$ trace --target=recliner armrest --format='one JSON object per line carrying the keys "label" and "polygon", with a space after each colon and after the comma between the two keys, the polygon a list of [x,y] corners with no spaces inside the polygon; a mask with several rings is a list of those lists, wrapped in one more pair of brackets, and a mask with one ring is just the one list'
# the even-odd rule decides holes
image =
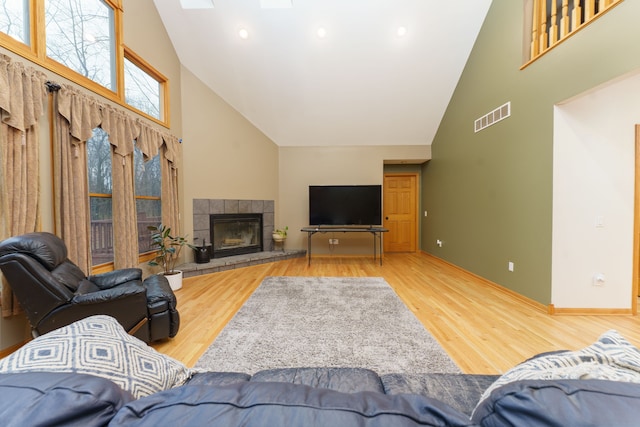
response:
{"label": "recliner armrest", "polygon": [[114,300],[123,299],[140,294],[146,294],[146,289],[140,285],[140,283],[133,282],[128,284],[124,284],[115,288],[105,289],[95,292],[84,294],[77,294],[73,297],[72,302],[74,304],[79,304],[83,305],[101,303]]}
{"label": "recliner armrest", "polygon": [[140,281],[142,278],[142,270],[139,268],[126,268],[87,277],[88,279],[102,289],[108,289],[130,281]]}

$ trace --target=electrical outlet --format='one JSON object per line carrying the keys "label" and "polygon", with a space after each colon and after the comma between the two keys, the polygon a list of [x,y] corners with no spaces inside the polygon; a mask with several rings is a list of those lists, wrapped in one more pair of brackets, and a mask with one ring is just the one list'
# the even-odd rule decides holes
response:
{"label": "electrical outlet", "polygon": [[436,243],[438,247],[442,247],[443,245],[443,243],[439,238],[436,242]]}
{"label": "electrical outlet", "polygon": [[605,285],[606,281],[605,275],[602,273],[598,273],[594,275],[593,280],[593,286],[596,286],[601,287]]}
{"label": "electrical outlet", "polygon": [[508,271],[513,272],[514,270],[514,263],[510,261],[508,263]]}

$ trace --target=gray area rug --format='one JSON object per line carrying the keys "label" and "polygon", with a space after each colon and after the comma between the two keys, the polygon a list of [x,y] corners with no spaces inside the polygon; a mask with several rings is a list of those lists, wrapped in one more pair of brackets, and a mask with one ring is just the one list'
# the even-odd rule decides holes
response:
{"label": "gray area rug", "polygon": [[381,278],[303,277],[267,277],[236,314],[198,361],[194,367],[214,371],[245,372],[251,374],[264,369],[292,367],[359,367],[372,369],[378,373],[459,373],[459,369],[437,342],[398,297],[393,289]]}

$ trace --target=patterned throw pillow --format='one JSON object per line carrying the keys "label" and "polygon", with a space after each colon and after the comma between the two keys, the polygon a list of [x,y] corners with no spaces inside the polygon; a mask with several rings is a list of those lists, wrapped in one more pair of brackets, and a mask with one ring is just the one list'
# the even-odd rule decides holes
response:
{"label": "patterned throw pillow", "polygon": [[593,344],[580,350],[547,355],[530,359],[516,366],[504,374],[485,391],[476,407],[480,407],[484,400],[490,397],[492,391],[508,383],[523,380],[595,379],[640,383],[640,350],[614,330],[610,330],[605,333]]}
{"label": "patterned throw pillow", "polygon": [[178,361],[158,352],[139,339],[129,335],[117,321],[109,316],[97,315],[76,322],[38,337],[7,357],[0,360],[0,373],[39,372],[57,372],[89,374],[109,379],[138,398],[184,384],[191,377],[192,371]]}

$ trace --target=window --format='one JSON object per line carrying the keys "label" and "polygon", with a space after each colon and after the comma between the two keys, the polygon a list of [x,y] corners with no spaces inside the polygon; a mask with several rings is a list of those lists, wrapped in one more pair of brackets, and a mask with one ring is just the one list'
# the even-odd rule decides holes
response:
{"label": "window", "polygon": [[100,128],[95,128],[92,138],[87,141],[87,162],[90,204],[91,232],[91,249],[92,265],[96,265],[113,262],[114,258],[113,237],[112,190],[112,150],[108,134]]}
{"label": "window", "polygon": [[[108,134],[100,128],[95,128],[92,138],[87,141],[87,161],[89,188],[91,227],[91,253],[93,266],[113,262],[114,258],[113,234],[112,187],[112,149]],[[134,179],[136,203],[139,253],[145,253],[150,251],[150,234],[146,228],[151,225],[156,226],[161,223],[161,171],[159,154],[152,158],[145,161],[144,156],[140,149],[136,146],[134,150]]]}
{"label": "window", "polygon": [[30,43],[29,30],[29,0],[2,0],[2,4],[0,6],[0,31],[8,35],[19,42],[29,45]]}
{"label": "window", "polygon": [[148,226],[158,226],[161,222],[161,178],[160,155],[158,154],[145,162],[144,157],[137,145],[134,150],[134,169],[138,234],[138,241],[139,253],[145,253],[151,251],[150,243],[150,233],[147,229]]}
{"label": "window", "polygon": [[115,92],[115,39],[114,9],[101,0],[45,0],[45,9],[46,55],[69,68],[97,83]]}
{"label": "window", "polygon": [[130,50],[125,47],[124,76],[124,82],[125,102],[131,106],[152,117],[159,120],[164,118],[162,116],[161,106],[163,103],[161,98],[168,80],[163,76]]}
{"label": "window", "polygon": [[168,79],[124,45],[122,28],[123,16],[122,0],[0,0],[0,46],[9,50],[93,92],[139,113],[150,119],[167,126],[169,122],[168,93]]}

